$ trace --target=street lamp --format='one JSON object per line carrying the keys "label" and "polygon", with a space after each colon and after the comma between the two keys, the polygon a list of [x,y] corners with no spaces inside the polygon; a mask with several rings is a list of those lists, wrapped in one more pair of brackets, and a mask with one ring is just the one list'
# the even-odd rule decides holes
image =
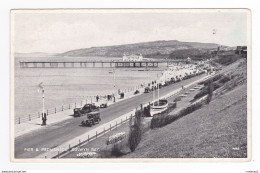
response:
{"label": "street lamp", "polygon": [[42,82],[38,85],[39,87],[38,91],[39,93],[41,89],[42,93],[42,125],[46,125],[46,120],[47,120],[45,112],[45,106],[44,93],[44,89],[43,82]]}

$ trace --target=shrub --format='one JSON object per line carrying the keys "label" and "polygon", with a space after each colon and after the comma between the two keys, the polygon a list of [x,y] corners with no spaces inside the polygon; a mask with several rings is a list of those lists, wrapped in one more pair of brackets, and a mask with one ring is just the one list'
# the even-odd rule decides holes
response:
{"label": "shrub", "polygon": [[145,117],[151,117],[150,110],[150,106],[149,105],[145,107],[144,106],[144,110],[143,113]]}
{"label": "shrub", "polygon": [[[213,91],[221,87],[222,86],[224,85],[218,81],[217,81],[212,83]],[[207,86],[207,88],[208,88],[208,87]]]}
{"label": "shrub", "polygon": [[111,154],[112,156],[119,157],[125,154],[126,153],[123,153],[120,149],[119,145],[117,144],[115,144],[112,149]]}
{"label": "shrub", "polygon": [[219,81],[221,83],[225,83],[231,80],[230,77],[229,77],[225,75],[223,75]]}
{"label": "shrub", "polygon": [[158,128],[162,127],[173,122],[178,119],[200,108],[201,108],[204,103],[204,100],[198,102],[187,107],[176,113],[172,115],[167,114],[167,111],[166,114],[158,115],[153,117],[151,121],[151,129]]}
{"label": "shrub", "polygon": [[174,101],[174,102],[181,101],[181,97],[179,96],[175,98]]}
{"label": "shrub", "polygon": [[194,100],[198,99],[206,95],[207,95],[207,91],[206,87],[203,87],[201,91],[197,94],[194,96]]}
{"label": "shrub", "polygon": [[214,81],[212,82],[219,80],[223,75],[224,74],[220,74],[216,75],[204,81],[197,83],[200,85],[204,84],[202,85],[207,86],[209,82],[210,81]]}

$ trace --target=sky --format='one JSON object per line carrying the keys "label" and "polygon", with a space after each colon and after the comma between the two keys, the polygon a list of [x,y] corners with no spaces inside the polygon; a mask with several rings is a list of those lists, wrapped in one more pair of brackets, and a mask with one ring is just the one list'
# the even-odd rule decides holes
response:
{"label": "sky", "polygon": [[[66,12],[48,11],[44,11],[20,11],[12,13],[11,25],[12,33],[11,38],[14,52],[25,53],[37,52],[56,53],[60,53],[72,50],[77,49],[101,46],[107,46],[134,43],[161,40],[175,40],[192,42],[215,43],[228,46],[247,45],[247,39],[248,30],[247,19],[247,11],[241,11],[231,12],[226,10],[222,11],[207,12],[193,11],[172,12],[166,11],[139,11],[137,14],[132,11],[125,11],[121,13],[118,11],[111,11],[107,12],[101,11],[95,11],[90,13],[85,11],[72,11]],[[215,29],[215,34],[212,33]]]}

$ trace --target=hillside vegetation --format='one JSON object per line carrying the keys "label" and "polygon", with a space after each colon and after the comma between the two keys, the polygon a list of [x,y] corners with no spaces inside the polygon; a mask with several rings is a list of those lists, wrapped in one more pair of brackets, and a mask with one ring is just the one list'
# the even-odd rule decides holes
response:
{"label": "hillside vegetation", "polygon": [[169,59],[186,59],[188,57],[192,58],[194,60],[203,60],[211,58],[212,55],[208,49],[200,49],[190,48],[192,49],[182,50],[177,50],[173,52],[169,55]]}
{"label": "hillside vegetation", "polygon": [[114,57],[122,57],[123,53],[132,54],[141,54],[147,57],[155,56],[160,55],[158,56],[168,57],[170,53],[177,50],[198,49],[213,49],[217,47],[219,45],[212,43],[208,43],[186,42],[181,42],[176,40],[173,40],[169,41],[160,41],[148,42],[131,44],[121,45],[112,46],[98,47],[94,47],[81,49],[73,50],[60,54],[60,56],[82,57],[87,56],[93,56]]}

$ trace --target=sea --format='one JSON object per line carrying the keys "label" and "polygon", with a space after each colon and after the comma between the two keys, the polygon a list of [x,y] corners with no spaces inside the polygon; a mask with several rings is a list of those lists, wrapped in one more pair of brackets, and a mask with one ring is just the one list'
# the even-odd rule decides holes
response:
{"label": "sea", "polygon": [[104,96],[119,90],[124,92],[141,85],[145,85],[158,78],[158,76],[162,75],[162,71],[166,69],[166,64],[160,64],[158,68],[143,69],[127,68],[115,68],[115,79],[113,73],[108,73],[113,69],[109,68],[20,68],[19,62],[28,60],[33,61],[74,61],[95,60],[117,60],[120,58],[114,57],[115,58],[101,57],[67,57],[45,56],[31,57],[23,56],[21,57],[14,57],[14,101],[15,117],[22,117],[37,112],[41,112],[42,108],[42,95],[41,90],[39,93],[39,84],[43,82],[45,98],[45,108],[49,109],[63,105],[80,101],[92,96]]}

